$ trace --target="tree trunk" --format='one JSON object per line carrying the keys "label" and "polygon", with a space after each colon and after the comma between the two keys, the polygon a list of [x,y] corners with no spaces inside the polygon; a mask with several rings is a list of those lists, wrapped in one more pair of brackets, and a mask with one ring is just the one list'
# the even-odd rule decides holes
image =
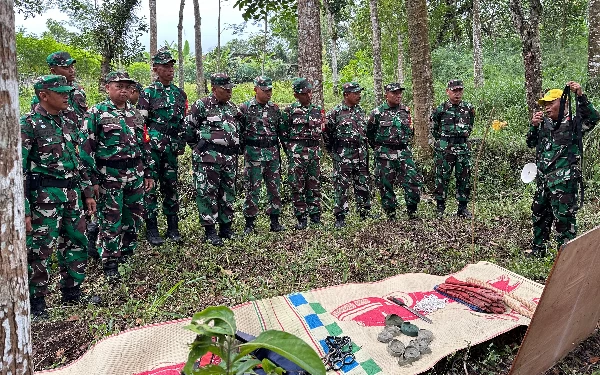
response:
{"label": "tree trunk", "polygon": [[0,40],[2,47],[0,51],[0,70],[2,74],[0,81],[0,151],[0,239],[2,246],[0,253],[0,336],[1,350],[0,375],[33,375],[33,369],[29,309],[29,301],[24,219],[24,195],[19,118],[19,99],[16,54],[14,6],[13,0],[0,1]]}
{"label": "tree trunk", "polygon": [[158,46],[157,45],[157,25],[156,4],[156,0],[149,0],[149,4],[150,14],[149,18],[150,28],[150,55],[153,56],[157,53]]}
{"label": "tree trunk", "polygon": [[313,92],[312,103],[324,106],[323,88],[321,30],[320,13],[320,0],[298,0],[298,35],[300,36],[298,42],[298,68],[299,76],[303,77],[309,80],[313,86]]}
{"label": "tree trunk", "polygon": [[474,71],[474,84],[476,88],[483,86],[484,81],[483,68],[482,66],[483,62],[482,48],[481,41],[481,33],[480,10],[480,0],[473,0],[473,49]]}
{"label": "tree trunk", "polygon": [[217,29],[218,27],[217,34],[217,69],[220,73],[222,69],[221,62],[221,0],[218,0],[218,12]]}
{"label": "tree trunk", "polygon": [[106,92],[105,91],[105,78],[107,74],[111,72],[111,70],[112,56],[111,56],[106,55],[102,56],[101,64],[100,69],[101,67],[101,74],[99,80],[99,91],[102,93]]}
{"label": "tree trunk", "polygon": [[329,7],[325,7],[327,18],[327,22],[328,32],[331,43],[331,51],[330,49],[331,57],[331,62],[333,90],[333,95],[335,96],[339,95],[339,80],[338,76],[337,55],[337,41],[338,37],[337,30],[337,24],[335,23],[335,19],[332,12],[330,11]]}
{"label": "tree trunk", "polygon": [[372,36],[373,60],[373,68],[374,90],[376,106],[378,105],[383,101],[382,82],[382,72],[381,49],[381,31],[378,18],[377,0],[370,0],[370,14],[373,33]]}
{"label": "tree trunk", "polygon": [[589,32],[588,39],[588,84],[586,90],[590,95],[595,96],[600,95],[600,0],[590,0],[588,7]]}
{"label": "tree trunk", "polygon": [[525,71],[525,79],[526,99],[530,117],[535,112],[538,105],[537,100],[541,97],[542,93],[541,49],[540,46],[539,23],[542,15],[542,5],[540,0],[530,0],[530,8],[528,17],[525,17],[524,13],[520,0],[510,0],[509,5],[513,23],[520,37],[522,44],[522,53]]}
{"label": "tree trunk", "polygon": [[206,87],[205,88],[205,83],[203,69],[203,56],[202,52],[201,31],[201,19],[199,5],[199,0],[193,0],[195,24],[194,23],[195,37],[195,51],[196,73],[196,91],[199,97],[204,96]]}
{"label": "tree trunk", "polygon": [[268,28],[268,21],[267,16],[265,13],[264,22],[264,30],[263,51],[261,73],[263,75],[265,75],[265,64],[267,52],[267,48]]}
{"label": "tree trunk", "polygon": [[178,32],[178,54],[179,76],[179,88],[184,89],[184,69],[183,46],[183,13],[185,5],[185,0],[181,0],[180,5],[179,15]]}
{"label": "tree trunk", "polygon": [[430,49],[428,35],[428,13],[426,0],[406,0],[406,12],[408,23],[409,48],[411,60],[411,66],[413,90],[413,108],[412,115],[415,131],[416,145],[421,148],[422,152],[429,155],[431,152],[428,143],[430,114],[433,106],[433,88],[432,67]]}
{"label": "tree trunk", "polygon": [[398,29],[398,44],[397,67],[397,81],[402,87],[404,84],[404,71],[403,67],[404,63],[404,40],[402,32],[399,26]]}

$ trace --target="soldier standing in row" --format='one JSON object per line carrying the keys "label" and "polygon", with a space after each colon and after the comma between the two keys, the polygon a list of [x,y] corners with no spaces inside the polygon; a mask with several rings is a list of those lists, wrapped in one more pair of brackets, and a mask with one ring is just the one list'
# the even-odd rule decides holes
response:
{"label": "soldier standing in row", "polygon": [[290,185],[294,207],[294,213],[298,222],[295,227],[298,231],[307,228],[307,213],[313,224],[321,224],[320,189],[320,162],[321,152],[319,143],[324,119],[320,106],[311,103],[312,95],[312,85],[304,78],[296,78],[292,84],[295,97],[297,101],[284,109],[280,133],[282,143],[287,153],[288,163],[288,181]]}
{"label": "soldier standing in row", "polygon": [[371,207],[369,183],[367,130],[364,112],[360,105],[362,87],[356,82],[349,82],[342,85],[344,99],[342,103],[333,108],[327,115],[326,127],[323,133],[325,147],[330,153],[334,163],[333,174],[335,197],[334,214],[336,218],[335,227],[340,228],[345,226],[345,218],[349,210],[348,197],[348,190],[352,184],[354,187],[355,197],[358,211],[362,219],[366,218]]}
{"label": "soldier standing in row", "polygon": [[420,201],[420,189],[422,185],[422,177],[417,170],[409,144],[413,137],[414,131],[409,108],[402,103],[402,96],[404,89],[399,83],[391,83],[385,86],[385,102],[371,112],[367,125],[367,135],[375,153],[375,174],[379,187],[382,207],[389,219],[395,219],[398,204],[394,190],[394,185],[397,181],[401,181],[403,187],[408,217],[412,219],[416,217],[417,206]]}
{"label": "soldier standing in row", "polygon": [[244,175],[246,196],[244,204],[245,227],[244,234],[251,234],[255,229],[255,220],[259,210],[258,206],[262,182],[265,182],[269,207],[266,212],[270,217],[270,230],[274,232],[282,231],[286,228],[279,223],[279,217],[281,213],[281,205],[280,188],[281,184],[279,147],[278,138],[278,127],[281,120],[281,113],[278,105],[270,101],[273,87],[271,78],[263,76],[255,77],[254,84],[255,98],[240,104],[240,134],[242,150],[244,154]]}
{"label": "soldier standing in row", "polygon": [[444,215],[448,187],[452,171],[455,167],[456,185],[458,206],[457,215],[464,218],[471,218],[472,216],[467,207],[470,198],[471,180],[471,153],[467,141],[473,129],[475,114],[474,106],[462,100],[463,92],[463,84],[461,80],[453,79],[448,82],[447,89],[448,100],[437,107],[432,116],[432,135],[434,139],[435,181],[435,189],[434,194],[437,201],[437,212],[440,217]]}
{"label": "soldier standing in row", "polygon": [[161,245],[165,240],[159,235],[157,223],[158,207],[157,184],[163,199],[162,209],[167,219],[168,228],[166,234],[168,238],[176,242],[181,242],[181,238],[178,226],[179,201],[177,188],[178,184],[178,158],[185,150],[185,142],[183,138],[187,101],[187,96],[184,91],[173,84],[175,60],[167,49],[161,49],[152,59],[154,71],[158,78],[140,94],[138,105],[141,114],[145,117],[151,146],[151,154],[154,164],[154,187],[145,194],[146,222],[146,238],[153,245]]}
{"label": "soldier standing in row", "polygon": [[27,234],[28,266],[31,312],[34,317],[47,317],[45,297],[48,293],[49,269],[48,262],[56,245],[58,251],[57,256],[61,278],[60,286],[63,303],[71,303],[79,301],[81,296],[80,286],[85,277],[87,239],[85,235],[84,207],[82,200],[82,194],[89,214],[95,214],[96,208],[91,183],[77,152],[78,143],[81,138],[78,125],[63,113],[69,106],[69,95],[73,88],[67,84],[66,77],[59,75],[47,75],[37,79],[34,88],[39,101],[32,112],[25,115],[20,119],[21,131],[23,166],[25,181],[25,223]]}
{"label": "soldier standing in row", "polygon": [[[230,239],[234,236],[231,228],[234,215],[233,204],[235,200],[235,183],[239,146],[239,112],[237,106],[231,102],[232,89],[235,85],[231,83],[229,76],[223,73],[211,74],[212,94],[196,101],[191,108],[190,112],[186,118],[186,140],[193,150],[193,165],[194,181],[197,193],[196,198],[201,224],[205,229],[205,239],[215,246],[223,246],[223,239]],[[215,223],[219,223],[219,233],[217,234],[215,227]]]}
{"label": "soldier standing in row", "polygon": [[98,208],[100,235],[99,254],[102,260],[104,273],[108,277],[119,277],[118,264],[132,255],[137,245],[137,230],[142,226],[144,209],[143,204],[144,191],[148,191],[153,187],[152,172],[153,161],[150,156],[150,148],[149,139],[145,139],[143,118],[136,116],[136,112],[129,100],[131,86],[136,83],[125,72],[110,72],[106,77],[107,100],[92,107],[86,115],[85,124],[88,136],[82,148],[81,157],[91,173],[91,180],[97,195],[99,195]]}

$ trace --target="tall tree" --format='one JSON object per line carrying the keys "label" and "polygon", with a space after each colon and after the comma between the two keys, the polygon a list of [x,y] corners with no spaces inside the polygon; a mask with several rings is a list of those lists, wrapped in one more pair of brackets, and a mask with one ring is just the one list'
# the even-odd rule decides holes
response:
{"label": "tall tree", "polygon": [[149,0],[150,20],[149,19],[150,27],[149,31],[150,35],[150,55],[153,56],[157,53],[158,46],[157,39],[157,25],[156,2],[157,0]]}
{"label": "tall tree", "polygon": [[415,131],[416,143],[424,152],[428,152],[429,120],[433,104],[433,85],[431,55],[428,35],[428,13],[426,0],[406,0],[406,14],[408,22],[409,49],[410,53],[413,90],[413,120]]}
{"label": "tall tree", "polygon": [[313,103],[324,106],[323,87],[321,30],[320,11],[320,0],[298,0],[298,35],[302,36],[298,42],[298,67],[299,75],[308,79],[313,85]]}
{"label": "tall tree", "polygon": [[398,26],[398,36],[397,34],[398,42],[397,66],[396,75],[397,81],[400,85],[404,86],[404,38],[402,30]]}
{"label": "tall tree", "polygon": [[526,99],[530,117],[537,107],[537,101],[542,93],[542,78],[541,63],[542,63],[540,42],[539,25],[542,14],[542,5],[540,0],[529,0],[529,11],[527,17],[520,0],[509,0],[509,7],[513,24],[517,31],[521,40],[522,46],[522,54],[525,71],[525,81]]}
{"label": "tall tree", "polygon": [[484,81],[483,70],[483,56],[481,40],[481,33],[480,10],[480,0],[473,0],[473,50],[474,72],[474,83],[475,87],[479,87],[483,86]]}
{"label": "tall tree", "polygon": [[183,13],[185,6],[185,0],[181,0],[180,3],[179,15],[178,30],[178,54],[179,76],[179,88],[184,89],[184,65],[183,42]]}
{"label": "tall tree", "polygon": [[201,18],[199,4],[199,0],[193,0],[194,10],[194,16],[195,22],[194,26],[195,34],[195,51],[196,73],[196,90],[199,97],[203,97],[205,90],[205,84],[203,68],[203,57],[201,37]]}
{"label": "tall tree", "polygon": [[381,30],[379,22],[377,0],[370,0],[370,14],[372,29],[372,39],[373,61],[373,68],[374,90],[376,106],[378,105],[383,101],[382,80],[381,44]]}
{"label": "tall tree", "polygon": [[347,0],[324,0],[323,4],[325,9],[327,24],[327,32],[330,42],[331,63],[333,87],[333,94],[338,96],[339,92],[338,63],[338,41],[339,37],[338,26],[342,10],[347,4]]}
{"label": "tall tree", "polygon": [[588,86],[586,91],[593,95],[600,95],[600,0],[590,0],[588,7],[589,32],[588,37]]}
{"label": "tall tree", "polygon": [[33,369],[29,309],[29,301],[25,239],[24,193],[21,152],[21,142],[19,122],[19,102],[16,51],[14,7],[13,0],[0,1],[0,43],[4,47],[0,49],[0,69],[2,76],[0,83],[0,151],[0,239],[2,246],[0,253],[0,332],[1,354],[0,374],[28,375],[33,374]]}
{"label": "tall tree", "polygon": [[221,0],[218,0],[218,9],[217,30],[217,70],[220,72],[222,68],[221,53]]}

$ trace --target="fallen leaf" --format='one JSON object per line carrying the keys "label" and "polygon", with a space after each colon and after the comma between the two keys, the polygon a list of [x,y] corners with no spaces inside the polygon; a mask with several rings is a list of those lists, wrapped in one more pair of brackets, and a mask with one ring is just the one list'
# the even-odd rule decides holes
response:
{"label": "fallen leaf", "polygon": [[589,361],[592,364],[594,364],[600,361],[600,357],[591,357]]}
{"label": "fallen leaf", "polygon": [[67,321],[76,321],[80,319],[81,318],[77,315],[73,315],[69,317],[68,316]]}
{"label": "fallen leaf", "polygon": [[233,271],[224,269],[222,269],[222,273],[223,273],[229,276],[233,275]]}
{"label": "fallen leaf", "polygon": [[55,354],[56,358],[60,358],[64,355],[65,351],[65,349],[63,348],[59,348],[61,349],[57,350]]}
{"label": "fallen leaf", "polygon": [[141,325],[143,322],[144,321],[140,318],[137,318],[135,321],[135,322],[137,325]]}

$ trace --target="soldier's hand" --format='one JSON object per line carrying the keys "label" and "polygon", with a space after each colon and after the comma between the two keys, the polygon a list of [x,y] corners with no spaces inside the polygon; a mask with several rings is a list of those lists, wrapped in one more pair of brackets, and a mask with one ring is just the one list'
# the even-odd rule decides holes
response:
{"label": "soldier's hand", "polygon": [[93,194],[96,200],[97,199],[99,198],[99,185],[95,184],[97,185],[93,185]]}
{"label": "soldier's hand", "polygon": [[145,192],[149,192],[154,186],[154,180],[150,178],[145,178],[144,181],[144,188]]}
{"label": "soldier's hand", "polygon": [[26,216],[25,218],[25,222],[26,232],[29,233],[33,231],[31,220],[31,216]]}
{"label": "soldier's hand", "polygon": [[89,215],[92,215],[96,213],[96,208],[97,210],[95,199],[90,197],[91,198],[86,198],[85,202],[86,204],[87,210]]}
{"label": "soldier's hand", "polygon": [[572,81],[567,82],[567,84],[570,87],[571,91],[575,92],[577,96],[581,96],[583,93],[581,86],[579,83]]}
{"label": "soldier's hand", "polygon": [[531,122],[534,126],[537,126],[541,124],[543,120],[544,116],[544,114],[542,111],[534,112]]}

